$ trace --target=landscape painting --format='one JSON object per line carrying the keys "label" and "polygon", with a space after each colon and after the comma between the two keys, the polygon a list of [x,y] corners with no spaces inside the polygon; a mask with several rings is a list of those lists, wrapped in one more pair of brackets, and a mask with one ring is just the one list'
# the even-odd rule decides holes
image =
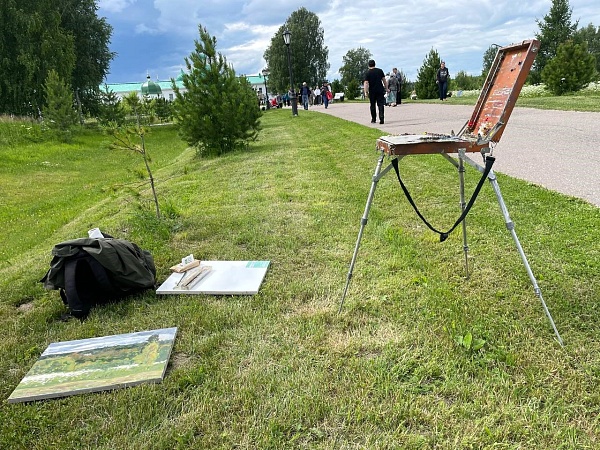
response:
{"label": "landscape painting", "polygon": [[163,379],[173,346],[177,327],[162,329],[50,344],[9,397],[7,402],[12,403],[31,401],[133,386],[142,383],[159,382]]}

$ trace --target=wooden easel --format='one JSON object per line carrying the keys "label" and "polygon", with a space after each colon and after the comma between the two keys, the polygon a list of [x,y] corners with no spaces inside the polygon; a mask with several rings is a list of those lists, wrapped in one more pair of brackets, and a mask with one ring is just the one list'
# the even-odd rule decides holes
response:
{"label": "wooden easel", "polygon": [[[466,155],[470,153],[480,153],[484,161],[492,157],[493,149],[500,139],[530,70],[540,45],[538,40],[529,40],[499,48],[472,115],[457,135],[453,135],[426,133],[421,135],[409,134],[382,137],[377,140],[376,150],[380,153],[375,170],[361,223],[344,290],[338,312],[341,312],[351,279],[362,237],[374,196],[378,181],[405,156],[424,154],[440,154],[458,169],[460,186],[461,207],[464,213],[466,204],[464,194],[464,164],[467,164],[484,174],[485,168]],[[536,294],[561,346],[563,342],[550,313],[517,236],[493,170],[489,170],[487,177],[494,190],[507,227],[513,238]],[[468,252],[466,224],[463,219],[462,225],[466,272],[468,277]],[[393,161],[382,169],[385,156]],[[456,159],[449,154],[458,154]]]}

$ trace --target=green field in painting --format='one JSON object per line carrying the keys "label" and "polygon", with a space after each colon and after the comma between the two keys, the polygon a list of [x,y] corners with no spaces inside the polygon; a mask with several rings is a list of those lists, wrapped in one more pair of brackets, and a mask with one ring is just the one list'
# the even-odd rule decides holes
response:
{"label": "green field in painting", "polygon": [[159,341],[158,335],[153,335],[145,342],[96,348],[91,350],[42,356],[34,365],[9,398],[9,401],[22,401],[63,396],[79,393],[90,392],[134,385],[144,382],[160,382],[168,361],[173,340]]}

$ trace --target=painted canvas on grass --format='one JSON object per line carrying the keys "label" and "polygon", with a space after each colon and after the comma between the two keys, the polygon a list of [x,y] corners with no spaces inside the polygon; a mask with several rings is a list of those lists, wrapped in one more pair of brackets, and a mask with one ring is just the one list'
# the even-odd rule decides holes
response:
{"label": "painted canvas on grass", "polygon": [[159,382],[163,379],[174,342],[177,327],[162,329],[50,344],[10,396],[7,402],[14,403],[53,398],[132,386],[142,383]]}

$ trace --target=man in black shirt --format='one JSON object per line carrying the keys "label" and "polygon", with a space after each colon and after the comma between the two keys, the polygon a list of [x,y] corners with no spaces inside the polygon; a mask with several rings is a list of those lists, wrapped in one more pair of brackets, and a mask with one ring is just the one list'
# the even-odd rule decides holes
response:
{"label": "man in black shirt", "polygon": [[369,70],[365,73],[363,87],[365,97],[368,96],[370,101],[371,123],[376,123],[376,103],[378,108],[379,114],[380,124],[384,124],[385,97],[384,96],[385,92],[389,91],[384,72],[380,68],[376,68],[374,59],[368,61]]}

